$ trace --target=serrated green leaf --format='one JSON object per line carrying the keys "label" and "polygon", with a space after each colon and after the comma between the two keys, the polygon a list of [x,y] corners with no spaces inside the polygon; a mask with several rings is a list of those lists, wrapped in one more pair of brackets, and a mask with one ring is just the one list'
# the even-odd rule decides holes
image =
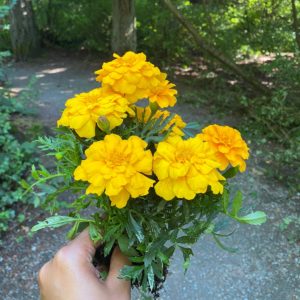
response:
{"label": "serrated green leaf", "polygon": [[237,220],[242,223],[245,223],[253,225],[260,225],[266,222],[267,218],[266,214],[262,211],[258,211],[251,213],[245,216],[236,218],[236,220]]}
{"label": "serrated green leaf", "polygon": [[32,227],[31,231],[33,231],[34,232],[44,228],[55,228],[63,226],[73,222],[77,221],[77,219],[72,217],[64,216],[52,216],[54,217],[50,217],[45,220],[41,222],[38,222],[38,224]]}

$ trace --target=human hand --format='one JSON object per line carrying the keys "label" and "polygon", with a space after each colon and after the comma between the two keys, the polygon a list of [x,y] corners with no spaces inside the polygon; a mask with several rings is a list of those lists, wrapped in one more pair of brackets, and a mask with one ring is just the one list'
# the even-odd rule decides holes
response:
{"label": "human hand", "polygon": [[125,264],[128,264],[128,260],[121,252],[117,246],[114,250],[111,259],[109,272],[106,281],[99,279],[98,272],[91,262],[95,253],[95,247],[90,238],[87,229],[76,238],[57,252],[53,259],[46,263],[41,269],[39,273],[39,285],[42,300],[129,300],[131,291],[129,281],[118,279],[119,271]]}

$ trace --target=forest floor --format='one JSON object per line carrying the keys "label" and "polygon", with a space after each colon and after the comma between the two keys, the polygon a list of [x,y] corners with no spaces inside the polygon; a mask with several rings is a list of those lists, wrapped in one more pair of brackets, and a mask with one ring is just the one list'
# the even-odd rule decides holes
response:
{"label": "forest floor", "polygon": [[[210,236],[204,236],[193,248],[195,255],[192,259],[190,268],[184,276],[181,256],[176,252],[160,299],[231,300],[260,300],[300,300],[300,241],[293,223],[288,224],[291,219],[299,217],[300,211],[299,195],[290,195],[286,188],[271,180],[264,177],[255,155],[250,159],[246,173],[241,175],[234,185],[243,191],[246,207],[265,211],[269,217],[267,223],[259,227],[244,225],[238,225],[234,234],[223,241],[227,245],[240,248],[238,252],[233,254],[224,251],[217,246]],[[75,93],[86,91],[97,86],[93,72],[100,68],[101,61],[94,57],[86,57],[80,54],[70,55],[66,53],[48,52],[42,56],[24,63],[15,63],[8,73],[12,92],[18,93],[26,88],[33,75],[37,80],[35,86],[38,93],[35,101],[38,113],[37,117],[46,128],[54,127],[66,100]],[[67,228],[40,231],[32,236],[27,236],[31,223],[26,223],[5,235],[0,250],[0,300],[23,300],[38,299],[37,273],[40,267],[66,242],[65,235]],[[177,110],[188,121],[198,121],[203,124],[214,122],[235,124],[235,117],[227,116],[226,120],[206,105],[200,106],[196,103],[178,104]],[[179,93],[185,93],[185,86],[178,81]],[[135,292],[133,298],[138,299],[139,295]]]}

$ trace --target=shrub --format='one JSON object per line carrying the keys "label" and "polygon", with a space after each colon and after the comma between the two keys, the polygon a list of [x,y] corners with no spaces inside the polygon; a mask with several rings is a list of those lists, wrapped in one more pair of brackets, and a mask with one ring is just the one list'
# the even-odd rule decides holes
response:
{"label": "shrub", "polygon": [[0,175],[1,179],[0,184],[0,232],[7,230],[9,221],[14,220],[23,220],[23,215],[18,213],[20,206],[19,204],[32,203],[33,199],[23,197],[24,190],[22,187],[22,180],[27,176],[29,167],[36,161],[33,157],[34,149],[34,144],[29,142],[22,142],[16,139],[17,131],[22,131],[22,128],[14,128],[13,119],[17,119],[21,114],[20,112],[23,111],[23,106],[19,98],[11,98],[6,90],[3,87],[0,91],[0,100],[1,104],[0,109]]}

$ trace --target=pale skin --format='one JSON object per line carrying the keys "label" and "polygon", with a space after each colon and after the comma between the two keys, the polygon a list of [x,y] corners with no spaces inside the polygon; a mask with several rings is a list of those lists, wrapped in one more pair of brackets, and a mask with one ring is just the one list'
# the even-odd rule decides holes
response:
{"label": "pale skin", "polygon": [[118,278],[120,269],[125,265],[129,264],[128,260],[117,247],[114,250],[111,259],[109,272],[106,281],[100,280],[98,272],[92,263],[92,259],[95,253],[95,246],[91,240],[88,231],[85,230],[72,241],[58,251],[52,260],[46,263],[41,269],[39,273],[39,283],[41,298],[43,300],[129,300],[131,291],[130,286],[130,282]]}

